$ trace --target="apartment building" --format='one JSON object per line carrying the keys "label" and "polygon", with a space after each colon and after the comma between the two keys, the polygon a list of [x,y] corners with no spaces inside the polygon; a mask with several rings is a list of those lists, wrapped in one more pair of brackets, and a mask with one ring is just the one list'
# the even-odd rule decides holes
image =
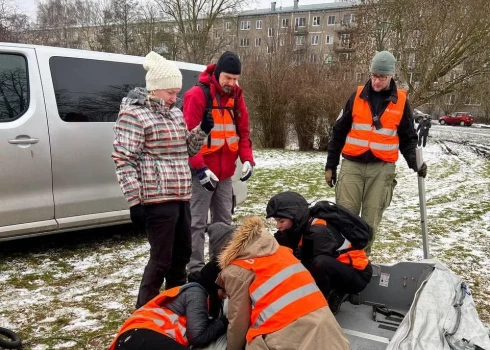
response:
{"label": "apartment building", "polygon": [[[299,5],[299,0],[293,0],[292,6],[278,7],[276,2],[272,2],[270,8],[244,11],[240,13],[231,21],[224,23],[230,38],[227,48],[236,50],[241,56],[250,55],[259,55],[265,52],[271,53],[279,46],[290,45],[294,54],[313,63],[323,61],[328,62],[337,57],[341,60],[349,60],[354,51],[353,40],[353,33],[356,27],[355,16],[356,10],[353,3],[348,2],[328,3],[312,5]],[[233,24],[237,28],[232,28]]]}

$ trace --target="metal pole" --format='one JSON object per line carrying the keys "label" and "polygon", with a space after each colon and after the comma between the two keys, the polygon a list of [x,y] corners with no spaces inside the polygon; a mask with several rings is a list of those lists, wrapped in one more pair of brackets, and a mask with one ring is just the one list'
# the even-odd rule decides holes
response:
{"label": "metal pole", "polygon": [[[428,239],[427,220],[426,204],[425,191],[425,180],[422,176],[418,176],[419,201],[421,222],[422,235],[423,245],[423,253],[424,259],[430,258],[429,249]],[[419,170],[423,162],[423,156],[422,147],[417,147],[416,152],[416,159],[417,167]]]}

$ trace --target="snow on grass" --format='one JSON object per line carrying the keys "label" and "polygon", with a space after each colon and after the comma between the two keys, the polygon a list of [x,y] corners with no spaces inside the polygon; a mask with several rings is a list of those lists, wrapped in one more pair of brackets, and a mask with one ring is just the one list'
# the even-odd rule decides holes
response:
{"label": "snow on grass", "polygon": [[[107,228],[83,234],[88,236],[70,242],[69,234],[0,245],[0,326],[15,329],[25,341],[25,349],[106,349],[121,324],[133,311],[141,277],[148,258],[149,246],[144,235],[128,232],[127,226],[124,233],[116,234],[100,234],[115,229]],[[462,133],[470,129],[459,128],[447,129],[435,126],[431,131],[428,147],[424,148],[424,157],[428,165],[428,177],[425,183],[426,190],[429,242],[432,256],[446,264],[466,281],[471,289],[482,320],[490,324],[490,190],[490,162],[476,154],[465,142],[476,135]],[[234,220],[237,224],[244,216],[253,214],[265,217],[265,210],[268,199],[275,194],[287,190],[298,191],[310,202],[326,199],[334,201],[335,191],[325,184],[324,175],[325,153],[284,150],[260,150],[255,152],[257,164],[249,183],[247,200],[235,211]],[[372,257],[375,262],[415,261],[422,258],[422,246],[417,178],[402,157],[397,164],[397,184],[391,205],[386,211],[378,231]],[[273,223],[269,219],[268,228],[273,232]]]}

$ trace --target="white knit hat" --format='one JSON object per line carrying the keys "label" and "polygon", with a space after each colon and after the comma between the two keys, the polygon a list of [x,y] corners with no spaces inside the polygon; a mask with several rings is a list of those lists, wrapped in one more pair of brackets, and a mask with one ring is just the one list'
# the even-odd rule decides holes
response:
{"label": "white knit hat", "polygon": [[143,67],[148,71],[146,75],[146,87],[148,91],[152,91],[162,89],[182,88],[182,75],[175,63],[167,60],[160,55],[152,51],[145,57],[145,61]]}

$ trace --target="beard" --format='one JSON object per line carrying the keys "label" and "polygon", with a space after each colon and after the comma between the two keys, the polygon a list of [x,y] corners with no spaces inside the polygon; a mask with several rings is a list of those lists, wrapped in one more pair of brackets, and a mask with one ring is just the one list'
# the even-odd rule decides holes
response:
{"label": "beard", "polygon": [[231,94],[233,90],[233,87],[231,86],[226,86],[228,85],[222,87],[223,92],[225,92],[227,94]]}

